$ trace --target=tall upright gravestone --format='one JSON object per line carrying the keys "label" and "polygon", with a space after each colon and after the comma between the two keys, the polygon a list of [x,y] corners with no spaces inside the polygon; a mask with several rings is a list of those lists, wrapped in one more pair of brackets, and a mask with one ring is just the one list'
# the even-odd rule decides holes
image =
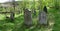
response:
{"label": "tall upright gravestone", "polygon": [[15,16],[14,12],[11,12],[10,17],[11,20],[14,21],[14,16]]}
{"label": "tall upright gravestone", "polygon": [[47,25],[47,10],[46,6],[44,6],[43,11],[39,12],[39,24],[42,25]]}
{"label": "tall upright gravestone", "polygon": [[29,9],[24,9],[24,24],[29,26],[32,25],[32,20],[31,11],[27,10]]}

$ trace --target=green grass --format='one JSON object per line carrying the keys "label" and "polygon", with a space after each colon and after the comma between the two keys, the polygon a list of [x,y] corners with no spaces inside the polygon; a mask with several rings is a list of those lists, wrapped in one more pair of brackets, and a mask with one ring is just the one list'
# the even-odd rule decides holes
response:
{"label": "green grass", "polygon": [[24,25],[24,17],[23,13],[15,16],[15,21],[14,22],[10,22],[10,21],[9,17],[8,19],[5,19],[5,16],[1,14],[0,21],[0,31],[60,31],[60,17],[59,10],[51,9],[49,9],[48,11],[48,15],[47,13],[48,17],[49,24],[48,28],[45,27],[44,29],[43,25],[40,29],[40,25],[37,25],[38,19],[38,12],[40,11],[37,11],[37,15],[34,17],[33,18],[33,26],[32,26],[28,28],[26,28],[28,27]]}
{"label": "green grass", "polygon": [[60,11],[58,10],[56,10],[55,17],[55,23],[53,29],[53,31],[60,31]]}

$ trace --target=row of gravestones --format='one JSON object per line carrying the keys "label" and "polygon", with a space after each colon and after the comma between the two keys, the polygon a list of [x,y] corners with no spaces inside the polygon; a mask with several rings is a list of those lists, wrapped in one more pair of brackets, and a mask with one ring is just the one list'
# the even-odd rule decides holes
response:
{"label": "row of gravestones", "polygon": [[[47,10],[46,5],[43,10],[44,11],[39,12],[39,22],[37,22],[41,25],[47,25],[48,24],[47,19]],[[32,25],[32,18],[31,11],[27,10],[29,9],[24,9],[24,24],[29,26]],[[14,20],[14,14],[15,13],[11,12],[10,19],[13,20]]]}
{"label": "row of gravestones", "polygon": [[[38,24],[46,26],[48,25],[47,16],[47,9],[45,5],[43,11],[40,12],[39,10],[39,19]],[[27,10],[29,9],[24,9],[24,24],[30,26],[32,25],[32,18],[31,11]]]}

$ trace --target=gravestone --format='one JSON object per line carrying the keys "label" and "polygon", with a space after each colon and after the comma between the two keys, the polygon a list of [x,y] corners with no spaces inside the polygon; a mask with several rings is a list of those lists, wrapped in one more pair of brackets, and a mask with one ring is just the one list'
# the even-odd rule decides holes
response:
{"label": "gravestone", "polygon": [[15,16],[14,12],[11,12],[10,17],[11,21],[14,21],[14,16]]}
{"label": "gravestone", "polygon": [[47,25],[47,9],[45,5],[43,11],[39,12],[39,24],[42,25]]}
{"label": "gravestone", "polygon": [[29,9],[24,9],[24,21],[25,25],[31,26],[32,24],[32,20],[31,11],[27,10]]}

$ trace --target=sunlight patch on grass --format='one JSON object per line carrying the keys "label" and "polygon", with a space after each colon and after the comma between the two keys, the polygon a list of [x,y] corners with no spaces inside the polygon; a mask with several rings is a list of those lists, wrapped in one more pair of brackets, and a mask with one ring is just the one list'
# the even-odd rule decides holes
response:
{"label": "sunlight patch on grass", "polygon": [[54,22],[50,22],[49,24],[50,26],[54,24]]}
{"label": "sunlight patch on grass", "polygon": [[18,14],[20,15],[15,15],[15,17],[18,17],[24,14]]}
{"label": "sunlight patch on grass", "polygon": [[12,29],[8,29],[7,31],[12,31]]}
{"label": "sunlight patch on grass", "polygon": [[3,20],[5,16],[0,14],[0,20]]}
{"label": "sunlight patch on grass", "polygon": [[32,26],[32,27],[29,28],[31,29],[36,28],[34,27],[36,26]]}

